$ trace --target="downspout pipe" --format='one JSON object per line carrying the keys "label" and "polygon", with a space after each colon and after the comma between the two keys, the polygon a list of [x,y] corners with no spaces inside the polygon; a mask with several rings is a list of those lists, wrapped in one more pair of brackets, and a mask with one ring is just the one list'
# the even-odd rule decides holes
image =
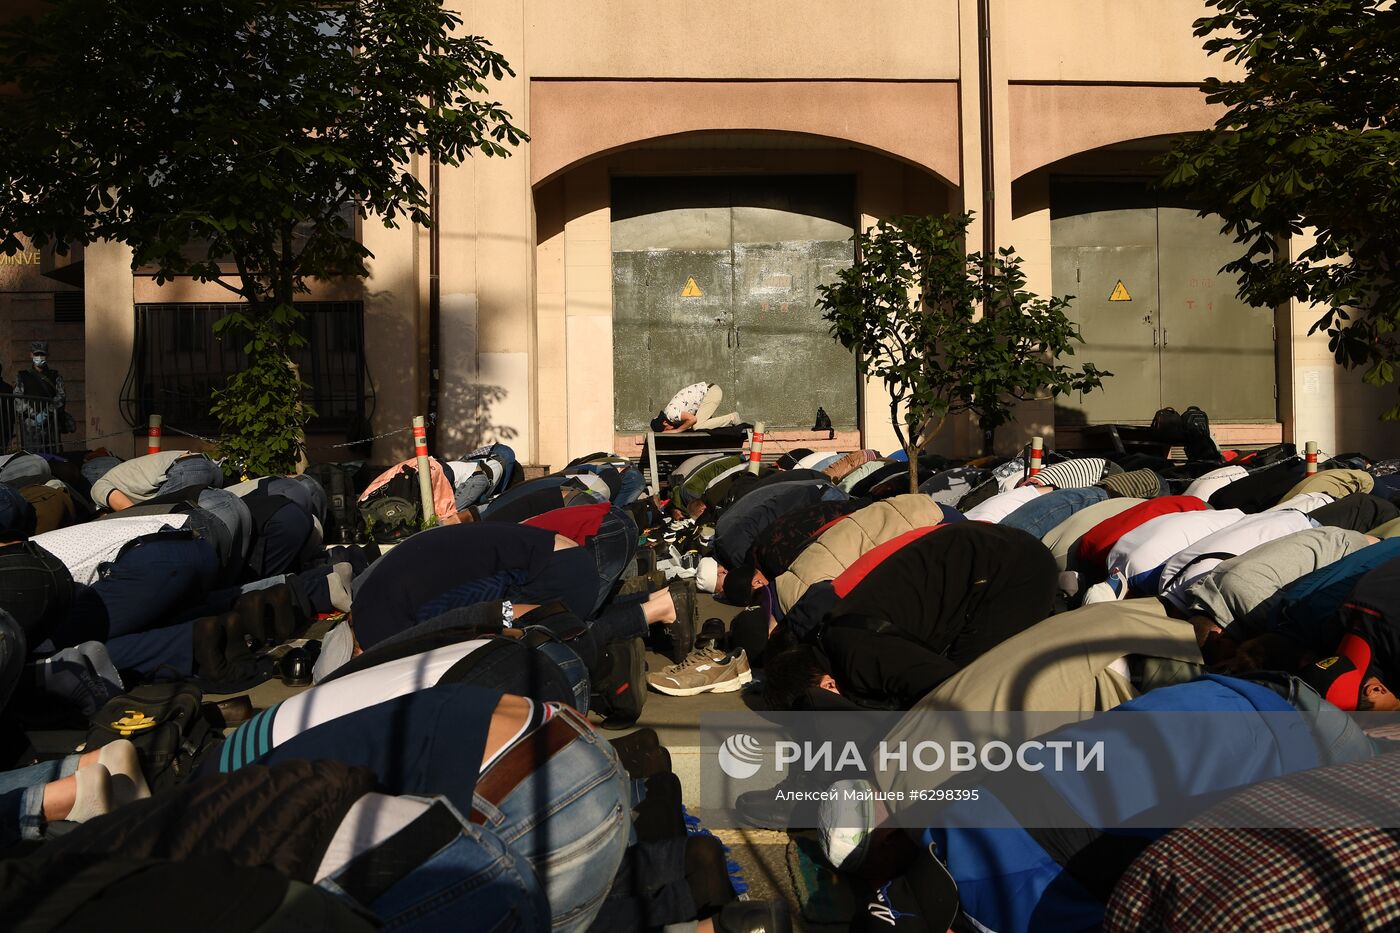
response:
{"label": "downspout pipe", "polygon": [[440,456],[441,452],[438,445],[438,424],[441,378],[441,358],[440,225],[440,164],[436,156],[431,156],[429,166],[429,209],[431,220],[429,239],[428,313],[427,330],[428,345],[427,437],[428,447],[433,456]]}
{"label": "downspout pipe", "polygon": [[995,226],[996,219],[995,204],[995,161],[993,123],[992,85],[991,0],[978,0],[979,70],[979,120],[982,168],[982,222],[983,238],[982,251],[987,261],[995,256],[996,243]]}
{"label": "downspout pipe", "polygon": [[[985,268],[989,270],[996,254],[995,156],[993,122],[991,15],[990,0],[978,0],[978,29],[979,117],[982,188],[982,250]],[[990,454],[994,447],[994,431],[981,423],[983,454]]]}

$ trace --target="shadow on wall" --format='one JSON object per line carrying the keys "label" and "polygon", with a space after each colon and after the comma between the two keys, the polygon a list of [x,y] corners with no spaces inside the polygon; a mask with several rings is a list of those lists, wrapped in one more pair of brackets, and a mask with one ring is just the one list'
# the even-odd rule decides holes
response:
{"label": "shadow on wall", "polygon": [[466,382],[442,387],[439,408],[442,420],[438,425],[437,445],[440,455],[449,459],[464,455],[482,445],[494,442],[509,443],[519,435],[519,430],[508,425],[494,423],[493,416],[500,403],[508,397],[508,390],[502,386]]}
{"label": "shadow on wall", "polygon": [[369,288],[367,279],[362,297],[364,303],[363,332],[365,368],[363,391],[366,398],[363,419],[360,423],[319,432],[313,422],[307,436],[307,457],[312,464],[364,460],[385,464],[399,462],[412,454],[413,446],[411,428],[414,415],[425,414],[418,377],[426,361],[420,358],[420,344],[414,304],[400,299],[400,292],[390,288],[375,290]]}
{"label": "shadow on wall", "polygon": [[1081,408],[1073,408],[1057,402],[1054,406],[1054,420],[1056,426],[1087,426],[1089,422],[1086,414]]}

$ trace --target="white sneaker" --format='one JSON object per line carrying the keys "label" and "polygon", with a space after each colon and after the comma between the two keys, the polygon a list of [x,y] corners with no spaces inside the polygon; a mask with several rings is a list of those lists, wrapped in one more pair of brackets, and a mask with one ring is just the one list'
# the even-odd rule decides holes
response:
{"label": "white sneaker", "polygon": [[657,673],[648,674],[647,681],[652,688],[664,694],[675,696],[691,696],[708,692],[722,693],[735,692],[754,679],[745,652],[741,649],[734,656],[711,649],[697,649],[689,654],[682,662]]}

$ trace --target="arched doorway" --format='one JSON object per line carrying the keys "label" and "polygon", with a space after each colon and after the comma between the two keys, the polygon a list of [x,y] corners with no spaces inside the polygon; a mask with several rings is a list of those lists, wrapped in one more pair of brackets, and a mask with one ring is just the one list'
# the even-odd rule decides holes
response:
{"label": "arched doorway", "polygon": [[619,433],[641,432],[676,388],[704,380],[724,387],[724,408],[778,430],[810,430],[821,408],[838,431],[859,427],[856,359],[832,338],[816,306],[820,286],[833,283],[855,258],[852,237],[858,224],[854,174],[816,175],[616,176],[611,183],[613,306],[614,426]]}
{"label": "arched doorway", "polygon": [[1068,314],[1080,326],[1085,343],[1076,355],[1114,374],[1098,392],[1061,398],[1054,405],[1057,431],[1087,424],[1148,422],[1158,408],[1198,405],[1209,413],[1213,424],[1230,425],[1230,436],[1246,442],[1278,439],[1276,316],[1272,309],[1251,307],[1236,297],[1237,281],[1220,268],[1237,257],[1242,248],[1221,232],[1218,217],[1200,217],[1197,208],[1175,192],[1159,189],[1160,157],[1174,136],[1157,136],[1121,142],[1072,155],[1030,172],[1014,183],[1015,213],[1021,223],[1040,217],[1050,244],[1050,291],[1072,297]]}
{"label": "arched doorway", "polygon": [[956,188],[925,167],[842,140],[796,133],[715,131],[656,139],[571,166],[534,189],[536,216],[536,377],[542,462],[563,462],[580,451],[608,448],[634,455],[639,449],[646,421],[682,386],[701,379],[720,383],[745,420],[767,422],[775,451],[817,444],[811,428],[819,405],[832,417],[835,437],[819,445],[892,447],[895,443],[883,386],[859,378],[853,358],[831,338],[813,305],[817,288],[852,260],[851,233],[886,216],[943,212],[956,204]]}

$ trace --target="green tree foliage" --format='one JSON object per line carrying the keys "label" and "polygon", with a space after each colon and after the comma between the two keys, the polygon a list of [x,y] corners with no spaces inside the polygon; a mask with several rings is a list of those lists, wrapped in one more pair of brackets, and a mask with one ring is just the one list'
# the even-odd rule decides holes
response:
{"label": "green tree foliage", "polygon": [[970,413],[989,432],[1011,420],[1014,402],[1094,390],[1108,374],[1088,364],[1076,370],[1058,361],[1074,354],[1074,342],[1082,342],[1076,325],[1065,316],[1066,299],[1040,298],[1026,291],[1021,261],[1010,248],[999,249],[996,257],[964,252],[965,234],[972,214],[898,217],[855,236],[857,260],[833,285],[821,287],[818,304],[836,339],[856,354],[862,373],[882,380],[889,392],[891,421],[910,462],[911,492],[917,488],[916,459],[955,414]]}
{"label": "green tree foliage", "polygon": [[160,0],[50,0],[40,18],[14,21],[0,28],[0,85],[15,84],[20,92],[0,109],[0,251],[15,252],[25,234],[36,243],[82,244],[104,239],[125,242],[133,251],[133,267],[153,270],[158,283],[181,275],[223,286],[246,304],[219,323],[221,338],[241,340],[250,365],[213,399],[225,453],[243,471],[260,473],[290,470],[297,460],[309,411],[289,355],[302,345],[294,299],[314,277],[366,276],[369,253],[356,238],[355,217],[429,225],[430,199],[415,173],[431,157],[451,166],[472,155],[505,156],[526,137],[488,93],[487,83],[514,73],[485,39],[459,32],[461,20],[435,0],[228,0],[198,4]]}
{"label": "green tree foliage", "polygon": [[[1388,0],[1210,0],[1215,14],[1195,21],[1196,36],[1208,37],[1204,49],[1244,68],[1239,80],[1206,79],[1203,87],[1210,101],[1228,107],[1213,133],[1184,138],[1168,153],[1166,185],[1189,190],[1204,208],[1225,218],[1224,229],[1247,247],[1244,256],[1224,268],[1240,276],[1240,297],[1257,306],[1274,306],[1293,298],[1325,308],[1311,331],[1324,330],[1339,364],[1366,368],[1364,379],[1377,387],[1394,383],[1400,350],[1400,182],[1400,80],[1400,9]],[[1286,238],[1315,230],[1315,244],[1291,253]],[[1384,416],[1400,419],[1400,404]]]}

